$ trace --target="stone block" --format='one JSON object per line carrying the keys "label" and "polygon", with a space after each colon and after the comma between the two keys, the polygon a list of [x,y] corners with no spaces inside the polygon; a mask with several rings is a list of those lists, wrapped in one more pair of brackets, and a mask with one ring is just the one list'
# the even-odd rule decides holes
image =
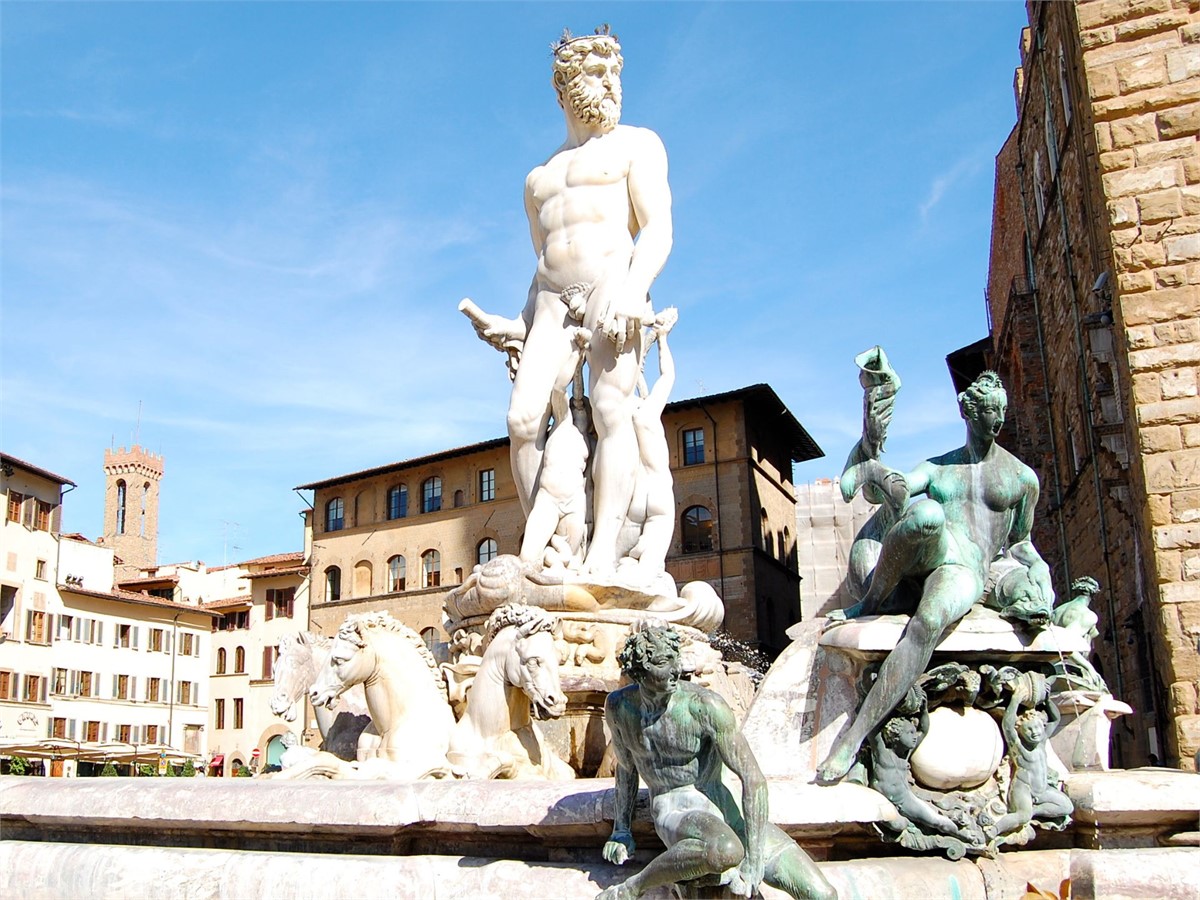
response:
{"label": "stone block", "polygon": [[1186,183],[1190,185],[1200,183],[1200,158],[1191,158],[1182,160],[1182,167]]}
{"label": "stone block", "polygon": [[1169,583],[1179,581],[1182,569],[1182,552],[1175,550],[1160,550],[1155,555],[1155,562],[1156,576],[1159,583]]}
{"label": "stone block", "polygon": [[1158,288],[1175,288],[1187,285],[1187,270],[1185,266],[1175,266],[1171,267],[1159,268],[1154,271],[1155,286]]}
{"label": "stone block", "polygon": [[1086,50],[1112,43],[1115,39],[1115,29],[1112,26],[1080,31],[1080,39],[1082,48]]}
{"label": "stone block", "polygon": [[1162,526],[1154,529],[1155,547],[1161,550],[1194,549],[1200,548],[1200,523]]}
{"label": "stone block", "polygon": [[1163,400],[1169,400],[1197,396],[1197,371],[1192,368],[1179,368],[1162,373],[1161,378]]}
{"label": "stone block", "polygon": [[1181,433],[1184,446],[1189,448],[1194,447],[1200,447],[1200,424],[1185,424],[1181,429]]}
{"label": "stone block", "polygon": [[1144,373],[1133,375],[1133,394],[1135,402],[1139,404],[1154,404],[1161,400],[1161,384],[1155,373]]}
{"label": "stone block", "polygon": [[1167,81],[1167,68],[1162,58],[1155,56],[1141,56],[1117,62],[1116,67],[1119,87],[1123,94],[1127,94],[1161,85]]}
{"label": "stone block", "polygon": [[1119,172],[1134,168],[1137,160],[1132,149],[1122,149],[1100,154],[1099,158],[1102,170],[1106,173]]}
{"label": "stone block", "polygon": [[1152,525],[1165,525],[1170,524],[1176,520],[1172,518],[1172,494],[1151,494],[1146,497],[1149,520]]}
{"label": "stone block", "polygon": [[1108,66],[1100,68],[1089,70],[1087,76],[1087,84],[1090,98],[1094,101],[1105,100],[1119,95],[1119,83],[1115,66]]}
{"label": "stone block", "polygon": [[1094,29],[1102,26],[1125,21],[1130,18],[1150,15],[1170,10],[1170,0],[1099,0],[1099,2],[1081,3],[1077,5],[1078,26],[1082,29]]}
{"label": "stone block", "polygon": [[1138,406],[1137,412],[1139,421],[1142,425],[1158,424],[1190,424],[1200,421],[1200,398],[1182,398],[1174,400],[1165,400]]}
{"label": "stone block", "polygon": [[1200,522],[1200,490],[1182,490],[1174,493],[1171,498],[1171,515],[1173,521],[1183,523]]}
{"label": "stone block", "polygon": [[1135,157],[1138,165],[1150,165],[1168,160],[1178,159],[1183,160],[1197,157],[1197,145],[1195,140],[1186,137],[1165,141],[1160,141],[1135,147]]}
{"label": "stone block", "polygon": [[1125,295],[1148,291],[1154,288],[1153,273],[1146,271],[1135,271],[1119,274],[1118,279],[1119,290]]}
{"label": "stone block", "polygon": [[1181,262],[1200,259],[1200,234],[1189,234],[1173,238],[1169,238],[1164,242],[1166,254],[1167,262]]}
{"label": "stone block", "polygon": [[1132,197],[1116,200],[1110,200],[1107,205],[1111,224],[1117,226],[1136,224],[1138,219],[1136,199]]}
{"label": "stone block", "polygon": [[1159,453],[1182,449],[1182,440],[1179,427],[1171,425],[1148,427],[1140,430],[1140,442],[1143,453]]}
{"label": "stone block", "polygon": [[1179,29],[1180,38],[1183,43],[1188,44],[1200,42],[1200,22],[1192,24],[1186,25]]}
{"label": "stone block", "polygon": [[[1156,269],[1165,264],[1165,250],[1160,242],[1145,242],[1136,244],[1131,247],[1130,266],[1133,270]],[[1153,272],[1149,272],[1152,287],[1158,286]]]}
{"label": "stone block", "polygon": [[[1168,84],[1126,95],[1095,101],[1093,107],[1097,119],[1101,121],[1109,121],[1144,112],[1169,110],[1200,101],[1200,80],[1190,80],[1173,84]],[[1168,138],[1181,137],[1181,134],[1164,134],[1161,121],[1159,132],[1161,137]]]}
{"label": "stone block", "polygon": [[1078,851],[1071,855],[1071,896],[1112,900],[1119,898],[1162,898],[1166,900],[1194,897],[1200,892],[1200,852],[1194,848],[1154,848],[1115,852],[1102,850]]}
{"label": "stone block", "polygon": [[[1162,164],[1157,166],[1141,167],[1119,172],[1107,171],[1103,178],[1106,191],[1111,197],[1119,197],[1145,193],[1177,186],[1180,180],[1180,173],[1177,167],[1171,164]],[[1119,151],[1105,156],[1116,156]]]}
{"label": "stone block", "polygon": [[1187,105],[1163,110],[1157,114],[1159,135],[1166,140],[1196,135],[1200,129],[1200,103],[1192,103]]}
{"label": "stone block", "polygon": [[1138,350],[1150,348],[1156,346],[1158,342],[1153,325],[1141,325],[1127,328],[1126,339],[1130,350]]}
{"label": "stone block", "polygon": [[[1144,457],[1144,464],[1147,490],[1153,492],[1161,492],[1200,487],[1200,450],[1189,449]],[[1200,526],[1181,525],[1170,527],[1178,529],[1194,529],[1194,533],[1190,531],[1171,532],[1187,542],[1171,544],[1161,543],[1158,546],[1171,547],[1185,547],[1200,546],[1200,541],[1192,542],[1200,537]]]}
{"label": "stone block", "polygon": [[1160,230],[1156,235],[1146,231],[1147,239],[1155,241],[1162,239],[1169,233],[1174,236],[1187,235],[1200,233],[1200,215],[1184,215],[1169,222],[1154,226]]}
{"label": "stone block", "polygon": [[1181,554],[1180,565],[1182,580],[1187,581],[1194,581],[1200,579],[1200,551],[1189,551]]}
{"label": "stone block", "polygon": [[1197,708],[1197,700],[1196,683],[1189,681],[1180,681],[1171,685],[1170,690],[1172,709],[1173,715],[1191,715],[1200,713],[1200,708]]}
{"label": "stone block", "polygon": [[1200,75],[1200,46],[1188,45],[1167,53],[1165,62],[1168,77],[1171,82],[1178,82]]}
{"label": "stone block", "polygon": [[[1200,582],[1196,581],[1166,583],[1159,585],[1160,601],[1165,604],[1187,604],[1200,603]],[[1169,637],[1169,630],[1164,628],[1164,637]],[[1173,661],[1178,665],[1182,660],[1176,657]],[[1194,640],[1190,647],[1195,648]]]}
{"label": "stone block", "polygon": [[1129,356],[1129,364],[1132,371],[1156,370],[1193,364],[1200,362],[1200,343],[1190,343],[1186,344],[1170,344],[1132,352]]}
{"label": "stone block", "polygon": [[1180,189],[1181,203],[1183,211],[1185,215],[1196,215],[1200,214],[1200,185],[1189,184]]}
{"label": "stone block", "polygon": [[1153,223],[1175,218],[1183,214],[1182,192],[1176,188],[1154,192],[1138,197],[1137,202],[1140,220],[1146,223]]}
{"label": "stone block", "polygon": [[1163,32],[1176,32],[1178,28],[1188,23],[1188,14],[1186,10],[1171,10],[1165,12],[1115,24],[1115,37],[1117,41],[1129,40]]}

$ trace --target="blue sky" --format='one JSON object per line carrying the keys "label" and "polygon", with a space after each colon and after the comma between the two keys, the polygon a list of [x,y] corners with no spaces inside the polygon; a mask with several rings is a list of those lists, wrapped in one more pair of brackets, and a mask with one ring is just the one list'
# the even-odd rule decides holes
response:
{"label": "blue sky", "polygon": [[667,146],[674,199],[675,249],[653,292],[656,306],[678,306],[676,399],[768,381],[826,452],[826,458],[795,467],[797,482],[836,476],[860,428],[861,400],[852,357],[879,342],[904,380],[885,459],[901,469],[960,443],[963,433],[943,357],[986,334],[985,290],[994,157],[1015,121],[1012,85],[1024,3],[302,3],[4,4],[0,14],[0,213],[0,448],[79,483],[66,500],[65,528],[95,537],[102,529],[103,449],[131,443],[140,418],[140,443],[164,456],[159,562],[199,559],[213,565],[302,547],[301,502],[293,486],[503,434],[508,385],[501,356],[480,343],[455,306],[466,295],[490,311],[517,313],[535,263],[522,206],[523,176],[561,143],[565,128],[549,82],[549,45],[566,25],[578,33],[610,21],[624,45],[624,122],[654,128]]}

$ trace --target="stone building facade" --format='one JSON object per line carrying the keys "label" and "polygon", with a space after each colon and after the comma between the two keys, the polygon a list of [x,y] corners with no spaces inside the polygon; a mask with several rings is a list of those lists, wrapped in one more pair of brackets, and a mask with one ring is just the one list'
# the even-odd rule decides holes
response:
{"label": "stone building facade", "polygon": [[1080,0],[1068,3],[1030,2],[1015,84],[1018,122],[997,157],[988,304],[991,344],[987,362],[1005,378],[1010,398],[1009,425],[1000,439],[1038,471],[1043,485],[1034,538],[1054,570],[1057,591],[1064,596],[1074,578],[1092,575],[1104,588],[1094,602],[1102,624],[1092,651],[1113,692],[1136,708],[1114,728],[1116,762],[1127,767],[1158,759],[1189,767],[1200,744],[1200,402],[1197,383],[1200,355],[1200,4],[1183,0]]}
{"label": "stone building facade", "polygon": [[[517,554],[525,525],[511,475],[508,439],[502,438],[299,486],[313,492],[308,558],[312,578],[310,619],[313,631],[330,635],[352,613],[384,609],[423,635],[432,648],[448,638],[442,630],[442,600],[446,589],[461,582],[475,565],[497,554]],[[679,584],[695,580],[709,581],[726,603],[725,628],[735,637],[774,655],[787,644],[785,629],[800,618],[800,584],[797,568],[793,463],[822,456],[822,452],[769,385],[755,385],[726,393],[670,403],[662,416],[672,454],[677,526],[666,567]]]}
{"label": "stone building facade", "polygon": [[284,736],[291,730],[299,743],[305,738],[303,717],[289,723],[271,713],[279,639],[308,628],[308,584],[302,551],[270,555],[242,562],[233,567],[241,577],[240,586],[249,586],[245,592],[206,603],[207,610],[220,615],[213,624],[211,667],[209,680],[210,740],[209,775],[232,777],[240,766],[261,770],[278,764],[285,749]]}

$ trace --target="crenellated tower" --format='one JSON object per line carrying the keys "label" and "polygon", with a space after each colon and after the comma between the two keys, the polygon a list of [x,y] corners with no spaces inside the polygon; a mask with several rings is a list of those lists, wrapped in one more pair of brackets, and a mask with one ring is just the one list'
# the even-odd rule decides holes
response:
{"label": "crenellated tower", "polygon": [[103,543],[113,549],[119,561],[117,572],[118,580],[136,575],[138,569],[155,566],[157,559],[157,532],[160,484],[164,469],[162,456],[153,454],[136,444],[127,449],[105,450],[104,465],[106,481]]}

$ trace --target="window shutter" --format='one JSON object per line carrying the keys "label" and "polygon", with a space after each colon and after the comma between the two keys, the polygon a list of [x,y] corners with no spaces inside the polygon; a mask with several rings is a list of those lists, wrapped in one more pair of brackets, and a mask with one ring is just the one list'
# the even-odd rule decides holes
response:
{"label": "window shutter", "polygon": [[108,735],[108,727],[109,727],[107,722],[102,722],[100,729],[100,738],[101,742],[107,741]]}
{"label": "window shutter", "polygon": [[74,623],[72,641],[79,642],[81,633],[82,619],[76,616]]}
{"label": "window shutter", "polygon": [[111,697],[115,699],[118,697],[118,680],[119,676],[115,673],[112,677],[112,692]]}
{"label": "window shutter", "polygon": [[192,646],[192,655],[199,658],[200,654],[200,636],[198,633],[193,635]]}
{"label": "window shutter", "polygon": [[289,619],[294,617],[294,613],[295,593],[292,589],[288,594],[286,606],[287,610],[286,614]]}
{"label": "window shutter", "polygon": [[164,644],[166,653],[170,654],[172,650],[173,633],[166,630],[165,635],[165,642]]}
{"label": "window shutter", "polygon": [[33,610],[26,610],[26,620],[25,639],[27,642],[32,640],[33,626]]}
{"label": "window shutter", "polygon": [[271,621],[274,616],[274,609],[273,590],[267,591],[265,607],[265,617],[267,621]]}
{"label": "window shutter", "polygon": [[39,698],[41,703],[47,703],[48,684],[48,680],[45,676],[41,676],[39,681],[40,685],[40,696]]}
{"label": "window shutter", "polygon": [[104,623],[98,620],[95,624],[96,631],[95,638],[95,644],[102,645],[103,641],[103,627]]}
{"label": "window shutter", "polygon": [[114,628],[113,641],[114,639],[113,648],[119,647],[120,639],[120,624],[118,623]]}
{"label": "window shutter", "polygon": [[73,695],[77,695],[79,691],[79,672],[75,670],[70,670],[68,674],[69,693]]}
{"label": "window shutter", "polygon": [[54,723],[54,717],[48,717],[47,735],[48,739],[53,737]]}
{"label": "window shutter", "polygon": [[48,644],[53,644],[54,638],[54,632],[55,614],[47,614],[46,621],[46,640]]}
{"label": "window shutter", "polygon": [[132,636],[131,647],[134,651],[138,649],[139,626],[132,626]]}

